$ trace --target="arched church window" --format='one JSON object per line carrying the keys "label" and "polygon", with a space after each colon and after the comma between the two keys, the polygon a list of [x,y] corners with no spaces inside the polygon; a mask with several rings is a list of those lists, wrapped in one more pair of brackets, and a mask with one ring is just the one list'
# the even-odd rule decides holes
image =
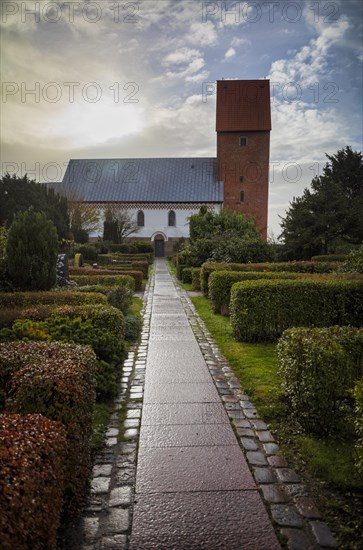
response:
{"label": "arched church window", "polygon": [[168,225],[171,226],[175,226],[176,224],[176,215],[174,211],[170,211],[168,215]]}
{"label": "arched church window", "polygon": [[137,223],[138,227],[144,227],[145,223],[145,218],[144,213],[143,211],[139,211],[137,215]]}

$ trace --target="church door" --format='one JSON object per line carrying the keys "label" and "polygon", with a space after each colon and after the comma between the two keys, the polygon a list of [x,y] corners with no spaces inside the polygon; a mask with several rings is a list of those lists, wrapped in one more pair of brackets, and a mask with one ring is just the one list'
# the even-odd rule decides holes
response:
{"label": "church door", "polygon": [[155,240],[155,256],[158,257],[164,257],[164,239],[160,238]]}

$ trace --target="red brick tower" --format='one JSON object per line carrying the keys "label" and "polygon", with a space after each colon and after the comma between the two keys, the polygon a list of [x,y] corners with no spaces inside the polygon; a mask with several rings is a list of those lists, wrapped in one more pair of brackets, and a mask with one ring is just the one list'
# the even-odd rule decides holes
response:
{"label": "red brick tower", "polygon": [[217,106],[216,119],[218,176],[224,183],[224,207],[247,215],[254,218],[262,238],[267,239],[268,188],[269,176],[269,149],[271,124],[269,80],[222,80],[217,82]]}

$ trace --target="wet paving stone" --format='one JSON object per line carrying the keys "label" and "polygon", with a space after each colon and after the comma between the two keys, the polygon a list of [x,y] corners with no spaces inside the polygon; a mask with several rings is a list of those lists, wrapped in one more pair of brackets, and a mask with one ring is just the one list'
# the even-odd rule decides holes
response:
{"label": "wet paving stone", "polygon": [[329,528],[324,522],[316,521],[311,521],[310,524],[314,535],[319,545],[325,548],[338,548],[338,544],[334,537],[333,537]]}
{"label": "wet paving stone", "polygon": [[270,503],[284,503],[288,501],[288,498],[278,485],[274,484],[266,484],[261,486],[262,493],[265,500]]}
{"label": "wet paving stone", "polygon": [[287,546],[288,550],[315,550],[316,546],[302,529],[294,528],[284,528],[280,530],[282,535],[287,538]]}
{"label": "wet paving stone", "polygon": [[257,483],[262,484],[270,484],[276,482],[276,479],[271,469],[267,468],[259,467],[261,468],[254,468],[253,471],[254,476]]}
{"label": "wet paving stone", "polygon": [[303,521],[301,517],[293,506],[288,504],[271,504],[271,513],[273,518],[278,525],[285,527],[303,527]]}
{"label": "wet paving stone", "polygon": [[104,533],[107,534],[114,534],[126,532],[130,526],[130,515],[128,509],[120,508],[111,508],[108,512],[107,516],[103,525]]}
{"label": "wet paving stone", "polygon": [[283,483],[298,483],[300,480],[299,476],[298,476],[294,470],[287,468],[277,468],[276,471],[277,476],[279,480]]}

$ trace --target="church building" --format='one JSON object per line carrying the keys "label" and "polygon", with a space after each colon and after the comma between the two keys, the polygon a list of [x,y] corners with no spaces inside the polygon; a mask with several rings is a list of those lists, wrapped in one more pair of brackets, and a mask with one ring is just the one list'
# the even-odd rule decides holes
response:
{"label": "church building", "polygon": [[224,207],[254,218],[262,238],[267,239],[268,182],[269,178],[269,148],[271,124],[269,80],[222,80],[217,82],[216,126],[217,138],[217,156],[193,158],[160,158],[76,159],[70,160],[62,182],[56,186],[57,191],[73,202],[91,205],[100,210],[100,226],[98,234],[102,235],[105,212],[124,209],[136,222],[140,230],[129,237],[154,243],[156,256],[173,255],[173,244],[180,239],[189,237],[189,216],[198,213],[202,205],[218,213]]}

